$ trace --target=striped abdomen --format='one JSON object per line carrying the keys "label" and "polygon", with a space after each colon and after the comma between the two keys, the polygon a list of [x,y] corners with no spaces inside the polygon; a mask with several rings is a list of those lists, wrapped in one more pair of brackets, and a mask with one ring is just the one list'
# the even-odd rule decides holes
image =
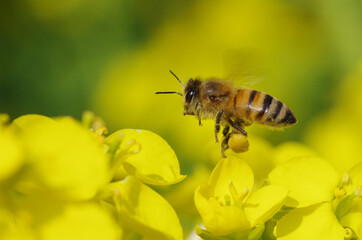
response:
{"label": "striped abdomen", "polygon": [[297,121],[293,113],[287,106],[277,99],[265,93],[254,90],[244,89],[239,89],[236,94],[233,103],[233,107],[234,115],[242,119],[249,121],[276,127],[285,127],[292,124],[296,123]]}

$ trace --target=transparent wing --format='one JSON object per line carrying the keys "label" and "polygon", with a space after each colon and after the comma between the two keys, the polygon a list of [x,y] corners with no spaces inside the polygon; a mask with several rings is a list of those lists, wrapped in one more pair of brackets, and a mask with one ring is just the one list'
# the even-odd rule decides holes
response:
{"label": "transparent wing", "polygon": [[225,79],[226,79],[241,87],[249,88],[261,82],[265,79],[266,68],[264,62],[263,64],[262,58],[255,53],[249,50],[234,50],[226,53],[224,62],[225,64]]}

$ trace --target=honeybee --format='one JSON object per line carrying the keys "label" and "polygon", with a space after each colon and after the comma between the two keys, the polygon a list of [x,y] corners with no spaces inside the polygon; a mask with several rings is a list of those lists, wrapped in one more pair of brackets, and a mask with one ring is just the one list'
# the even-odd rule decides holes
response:
{"label": "honeybee", "polygon": [[[221,144],[221,155],[225,157],[224,151],[229,148],[229,139],[233,138],[233,145],[232,150],[239,149],[240,152],[247,151],[249,145],[247,141],[247,133],[244,128],[254,123],[256,123],[277,128],[284,128],[297,123],[296,118],[291,109],[279,100],[265,93],[255,90],[243,88],[238,88],[226,81],[214,78],[210,78],[203,81],[199,79],[189,79],[185,86],[172,71],[169,72],[179,81],[183,89],[183,93],[174,91],[166,92],[156,92],[156,94],[178,94],[183,96],[184,115],[194,115],[199,121],[199,125],[201,125],[201,119],[215,119],[215,127],[214,129],[216,142],[218,142],[218,134],[220,131],[220,125],[224,127],[223,132],[223,138]],[[239,137],[240,133],[245,137]]]}

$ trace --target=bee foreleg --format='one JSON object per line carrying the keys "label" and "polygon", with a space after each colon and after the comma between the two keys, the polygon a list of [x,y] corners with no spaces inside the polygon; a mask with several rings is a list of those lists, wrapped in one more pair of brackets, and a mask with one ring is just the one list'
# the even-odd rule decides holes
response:
{"label": "bee foreleg", "polygon": [[217,143],[218,141],[217,133],[218,134],[220,130],[220,124],[223,112],[223,110],[220,110],[217,115],[215,119],[215,138]]}
{"label": "bee foreleg", "polygon": [[235,129],[241,133],[245,136],[247,136],[247,133],[241,126],[230,119],[228,119],[228,123]]}

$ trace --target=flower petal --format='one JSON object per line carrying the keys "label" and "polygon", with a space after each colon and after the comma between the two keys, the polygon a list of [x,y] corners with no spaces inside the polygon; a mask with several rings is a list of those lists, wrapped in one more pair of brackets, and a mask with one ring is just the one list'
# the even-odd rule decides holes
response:
{"label": "flower petal", "polygon": [[34,240],[36,239],[32,231],[28,227],[21,224],[21,219],[19,222],[19,218],[14,218],[14,214],[6,209],[0,207],[0,239],[13,240]]}
{"label": "flower petal", "polygon": [[269,185],[262,188],[251,194],[244,205],[244,210],[248,220],[249,220],[251,227],[256,226],[265,222],[273,216],[282,207],[284,202],[287,197],[289,190],[287,187],[271,185]]}
{"label": "flower petal", "polygon": [[339,182],[339,176],[335,170],[326,162],[319,158],[315,157],[303,157],[301,158],[296,158],[281,164],[274,169],[269,175],[269,179],[271,184],[279,185],[288,187],[290,189],[289,196],[285,204],[288,206],[297,207],[303,207],[326,201],[332,201],[334,194],[334,190]]}
{"label": "flower petal", "polygon": [[362,212],[354,212],[346,215],[341,219],[341,223],[343,226],[351,228],[355,233],[357,235],[358,239],[362,239]]}
{"label": "flower petal", "polygon": [[70,205],[65,208],[61,215],[58,216],[41,225],[40,232],[42,239],[53,240],[65,240],[63,239],[76,240],[82,239],[97,240],[101,239],[108,240],[115,240],[120,239],[121,229],[107,212],[100,208],[99,206],[91,204],[83,204],[81,205]]}
{"label": "flower petal", "polygon": [[249,225],[244,212],[242,208],[235,206],[223,206],[214,198],[207,198],[205,192],[207,192],[207,185],[199,186],[195,191],[195,199],[194,197],[196,207],[202,217],[203,223],[207,230],[212,233],[216,235],[226,235],[231,233],[236,232],[242,231],[248,229]]}
{"label": "flower petal", "polygon": [[25,131],[34,127],[35,126],[39,125],[46,124],[54,123],[54,120],[48,117],[42,115],[34,114],[29,114],[27,115],[23,115],[15,119],[14,120],[11,125],[11,128],[14,128],[14,130],[21,131]]}
{"label": "flower petal", "polygon": [[254,177],[253,172],[249,166],[241,159],[236,157],[230,156],[230,157],[220,160],[214,169],[210,177],[209,184],[212,196],[217,197],[223,199],[226,195],[230,196],[230,190],[229,186],[231,182],[236,190],[238,195],[243,195],[246,191],[250,192],[253,186],[254,182]]}
{"label": "flower petal", "polygon": [[327,239],[330,240],[337,240],[344,239],[345,230],[339,223],[337,219],[332,210],[331,203],[327,202],[303,208],[299,208],[292,210],[287,214],[278,222],[277,227],[277,238],[281,240],[306,240],[304,239],[313,240]]}
{"label": "flower petal", "polygon": [[297,142],[287,142],[280,145],[279,145],[275,148],[274,159],[276,165],[298,157],[306,157],[317,156],[317,155],[313,150],[302,144]]}
{"label": "flower petal", "polygon": [[209,184],[198,187],[195,191],[195,197],[194,199],[196,207],[199,212],[208,231],[209,231],[216,235],[225,235],[234,232],[242,231],[248,229],[249,224],[245,216],[244,210],[241,208],[242,202],[247,196],[249,191],[252,189],[254,181],[253,172],[247,164],[239,158],[230,156],[230,157],[220,160],[214,169],[210,177]]}
{"label": "flower petal", "polygon": [[139,233],[145,237],[143,238],[155,239],[182,240],[183,236],[182,229],[178,218],[174,210],[168,202],[159,194],[133,176],[129,176],[122,181],[109,184],[108,188],[112,190],[116,193],[115,200],[115,204],[124,223],[134,231]]}
{"label": "flower petal", "polygon": [[348,172],[353,184],[362,187],[362,161],[361,161],[353,167]]}
{"label": "flower petal", "polygon": [[29,164],[28,173],[26,181],[44,186],[49,190],[63,198],[82,199],[88,199],[94,196],[100,187],[105,184],[108,167],[108,162],[104,153],[96,140],[89,131],[85,129],[76,121],[70,118],[63,118],[56,121],[46,117],[38,115],[27,115],[16,119],[13,123],[13,127],[18,130],[27,151],[26,153]]}
{"label": "flower petal", "polygon": [[254,136],[250,134],[248,136],[250,144],[249,150],[247,152],[240,154],[235,153],[231,151],[226,154],[229,156],[236,156],[246,162],[253,172],[255,181],[254,185],[261,186],[264,182],[271,170],[276,166],[273,160],[273,147],[270,143],[263,139]]}
{"label": "flower petal", "polygon": [[20,147],[20,144],[13,135],[12,132],[9,132],[3,133],[0,128],[0,181],[9,177],[19,169],[22,165],[24,161],[23,156],[23,152]]}
{"label": "flower petal", "polygon": [[355,200],[352,207],[346,215],[342,217],[340,221],[343,226],[350,228],[355,232],[359,239],[362,239],[362,198],[359,197],[354,199]]}
{"label": "flower petal", "polygon": [[111,142],[113,137],[120,132],[124,133],[124,138],[121,144],[120,149],[125,148],[130,141],[136,141],[140,146],[140,151],[134,154],[130,154],[126,159],[123,166],[129,174],[135,175],[138,178],[145,183],[155,185],[170,185],[182,181],[186,176],[180,174],[179,162],[173,150],[166,141],[156,134],[150,131],[145,130],[123,129],[114,133],[107,138],[107,142]]}

